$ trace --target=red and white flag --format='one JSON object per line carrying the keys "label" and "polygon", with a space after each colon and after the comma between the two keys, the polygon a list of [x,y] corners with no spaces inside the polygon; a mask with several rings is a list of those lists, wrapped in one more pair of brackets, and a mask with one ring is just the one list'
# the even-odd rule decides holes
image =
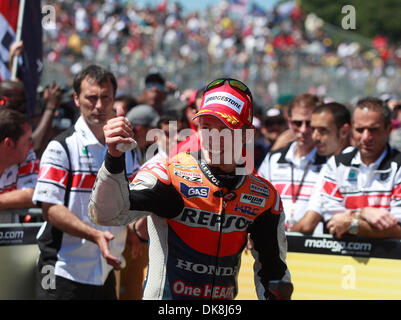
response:
{"label": "red and white flag", "polygon": [[[28,101],[28,114],[32,115],[36,106],[37,90],[39,83],[43,64],[42,63],[42,16],[40,4],[42,0],[26,0],[24,14],[22,18],[21,40],[23,41],[24,48],[19,60],[16,77],[24,83],[26,97]],[[16,34],[20,4],[25,2],[18,0],[0,0],[0,81],[9,80],[11,77],[11,71],[9,68],[9,52],[11,44],[16,41]]]}

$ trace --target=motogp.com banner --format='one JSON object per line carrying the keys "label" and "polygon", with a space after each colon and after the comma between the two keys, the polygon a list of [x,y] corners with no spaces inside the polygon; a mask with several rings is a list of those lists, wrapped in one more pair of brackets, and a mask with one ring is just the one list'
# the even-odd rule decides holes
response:
{"label": "motogp.com banner", "polygon": [[401,244],[400,240],[392,239],[372,239],[356,236],[350,236],[339,239],[331,236],[332,235],[313,236],[301,235],[289,232],[287,235],[289,252],[298,252],[320,254],[340,255],[345,256],[370,257],[396,259],[401,259],[401,257],[398,253],[401,249]]}
{"label": "motogp.com banner", "polygon": [[4,225],[0,225],[0,246],[19,245],[25,245],[32,244],[36,243],[36,236],[42,223],[32,223],[27,225],[25,224],[20,224],[10,225],[12,224]]}

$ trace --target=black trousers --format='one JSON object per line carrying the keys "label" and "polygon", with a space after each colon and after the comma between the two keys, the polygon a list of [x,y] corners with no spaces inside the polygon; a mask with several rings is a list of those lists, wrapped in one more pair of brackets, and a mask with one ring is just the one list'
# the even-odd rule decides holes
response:
{"label": "black trousers", "polygon": [[117,300],[116,291],[116,282],[114,270],[111,270],[103,286],[84,284],[61,277],[55,275],[55,285],[50,286],[42,284],[47,282],[43,279],[46,275],[39,272],[39,268],[37,271],[36,292],[36,299],[39,300]]}

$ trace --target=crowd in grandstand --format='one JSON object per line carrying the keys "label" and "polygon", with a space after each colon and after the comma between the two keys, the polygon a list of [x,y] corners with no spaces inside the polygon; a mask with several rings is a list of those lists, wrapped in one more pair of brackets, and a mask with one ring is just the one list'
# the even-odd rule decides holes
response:
{"label": "crowd in grandstand", "polygon": [[[157,68],[182,89],[197,88],[209,80],[223,74],[242,79],[254,88],[255,95],[262,105],[274,105],[280,95],[299,93],[310,90],[320,95],[326,94],[340,102],[347,103],[353,98],[369,95],[380,95],[386,93],[397,93],[400,84],[397,78],[401,64],[401,49],[380,37],[373,42],[361,43],[354,41],[340,28],[333,33],[323,28],[323,24],[314,14],[306,15],[298,6],[286,12],[278,10],[270,11],[255,7],[249,13],[233,14],[228,2],[221,2],[201,12],[184,12],[178,4],[165,1],[154,7],[140,6],[128,1],[83,2],[61,1],[55,3],[57,14],[57,29],[46,31],[45,61],[49,71],[44,76],[50,81],[57,77],[67,85],[71,83],[74,74],[82,68],[86,61],[94,61],[109,68],[118,77],[120,93],[139,92],[143,84],[131,75],[134,69],[136,75],[145,77],[152,68]],[[340,42],[332,40],[340,37]]]}

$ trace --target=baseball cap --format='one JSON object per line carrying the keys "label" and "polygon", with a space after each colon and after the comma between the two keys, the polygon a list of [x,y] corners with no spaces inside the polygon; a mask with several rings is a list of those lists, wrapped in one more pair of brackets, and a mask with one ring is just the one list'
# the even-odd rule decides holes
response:
{"label": "baseball cap", "polygon": [[210,90],[206,91],[203,97],[200,109],[193,118],[194,119],[203,115],[212,115],[218,118],[228,127],[232,129],[236,129],[240,128],[245,124],[252,127],[253,113],[253,107],[251,101],[245,92],[239,91],[234,88],[229,84],[224,84]]}
{"label": "baseball cap", "polygon": [[278,117],[282,117],[283,115],[281,110],[276,107],[273,107],[269,108],[266,112],[266,116],[267,118]]}
{"label": "baseball cap", "polygon": [[138,125],[156,127],[159,119],[159,116],[155,109],[149,105],[143,104],[134,107],[127,113],[126,117],[130,122],[133,126]]}
{"label": "baseball cap", "polygon": [[159,83],[163,85],[165,84],[165,80],[161,75],[160,73],[151,73],[147,75],[145,79],[145,84],[152,83]]}

